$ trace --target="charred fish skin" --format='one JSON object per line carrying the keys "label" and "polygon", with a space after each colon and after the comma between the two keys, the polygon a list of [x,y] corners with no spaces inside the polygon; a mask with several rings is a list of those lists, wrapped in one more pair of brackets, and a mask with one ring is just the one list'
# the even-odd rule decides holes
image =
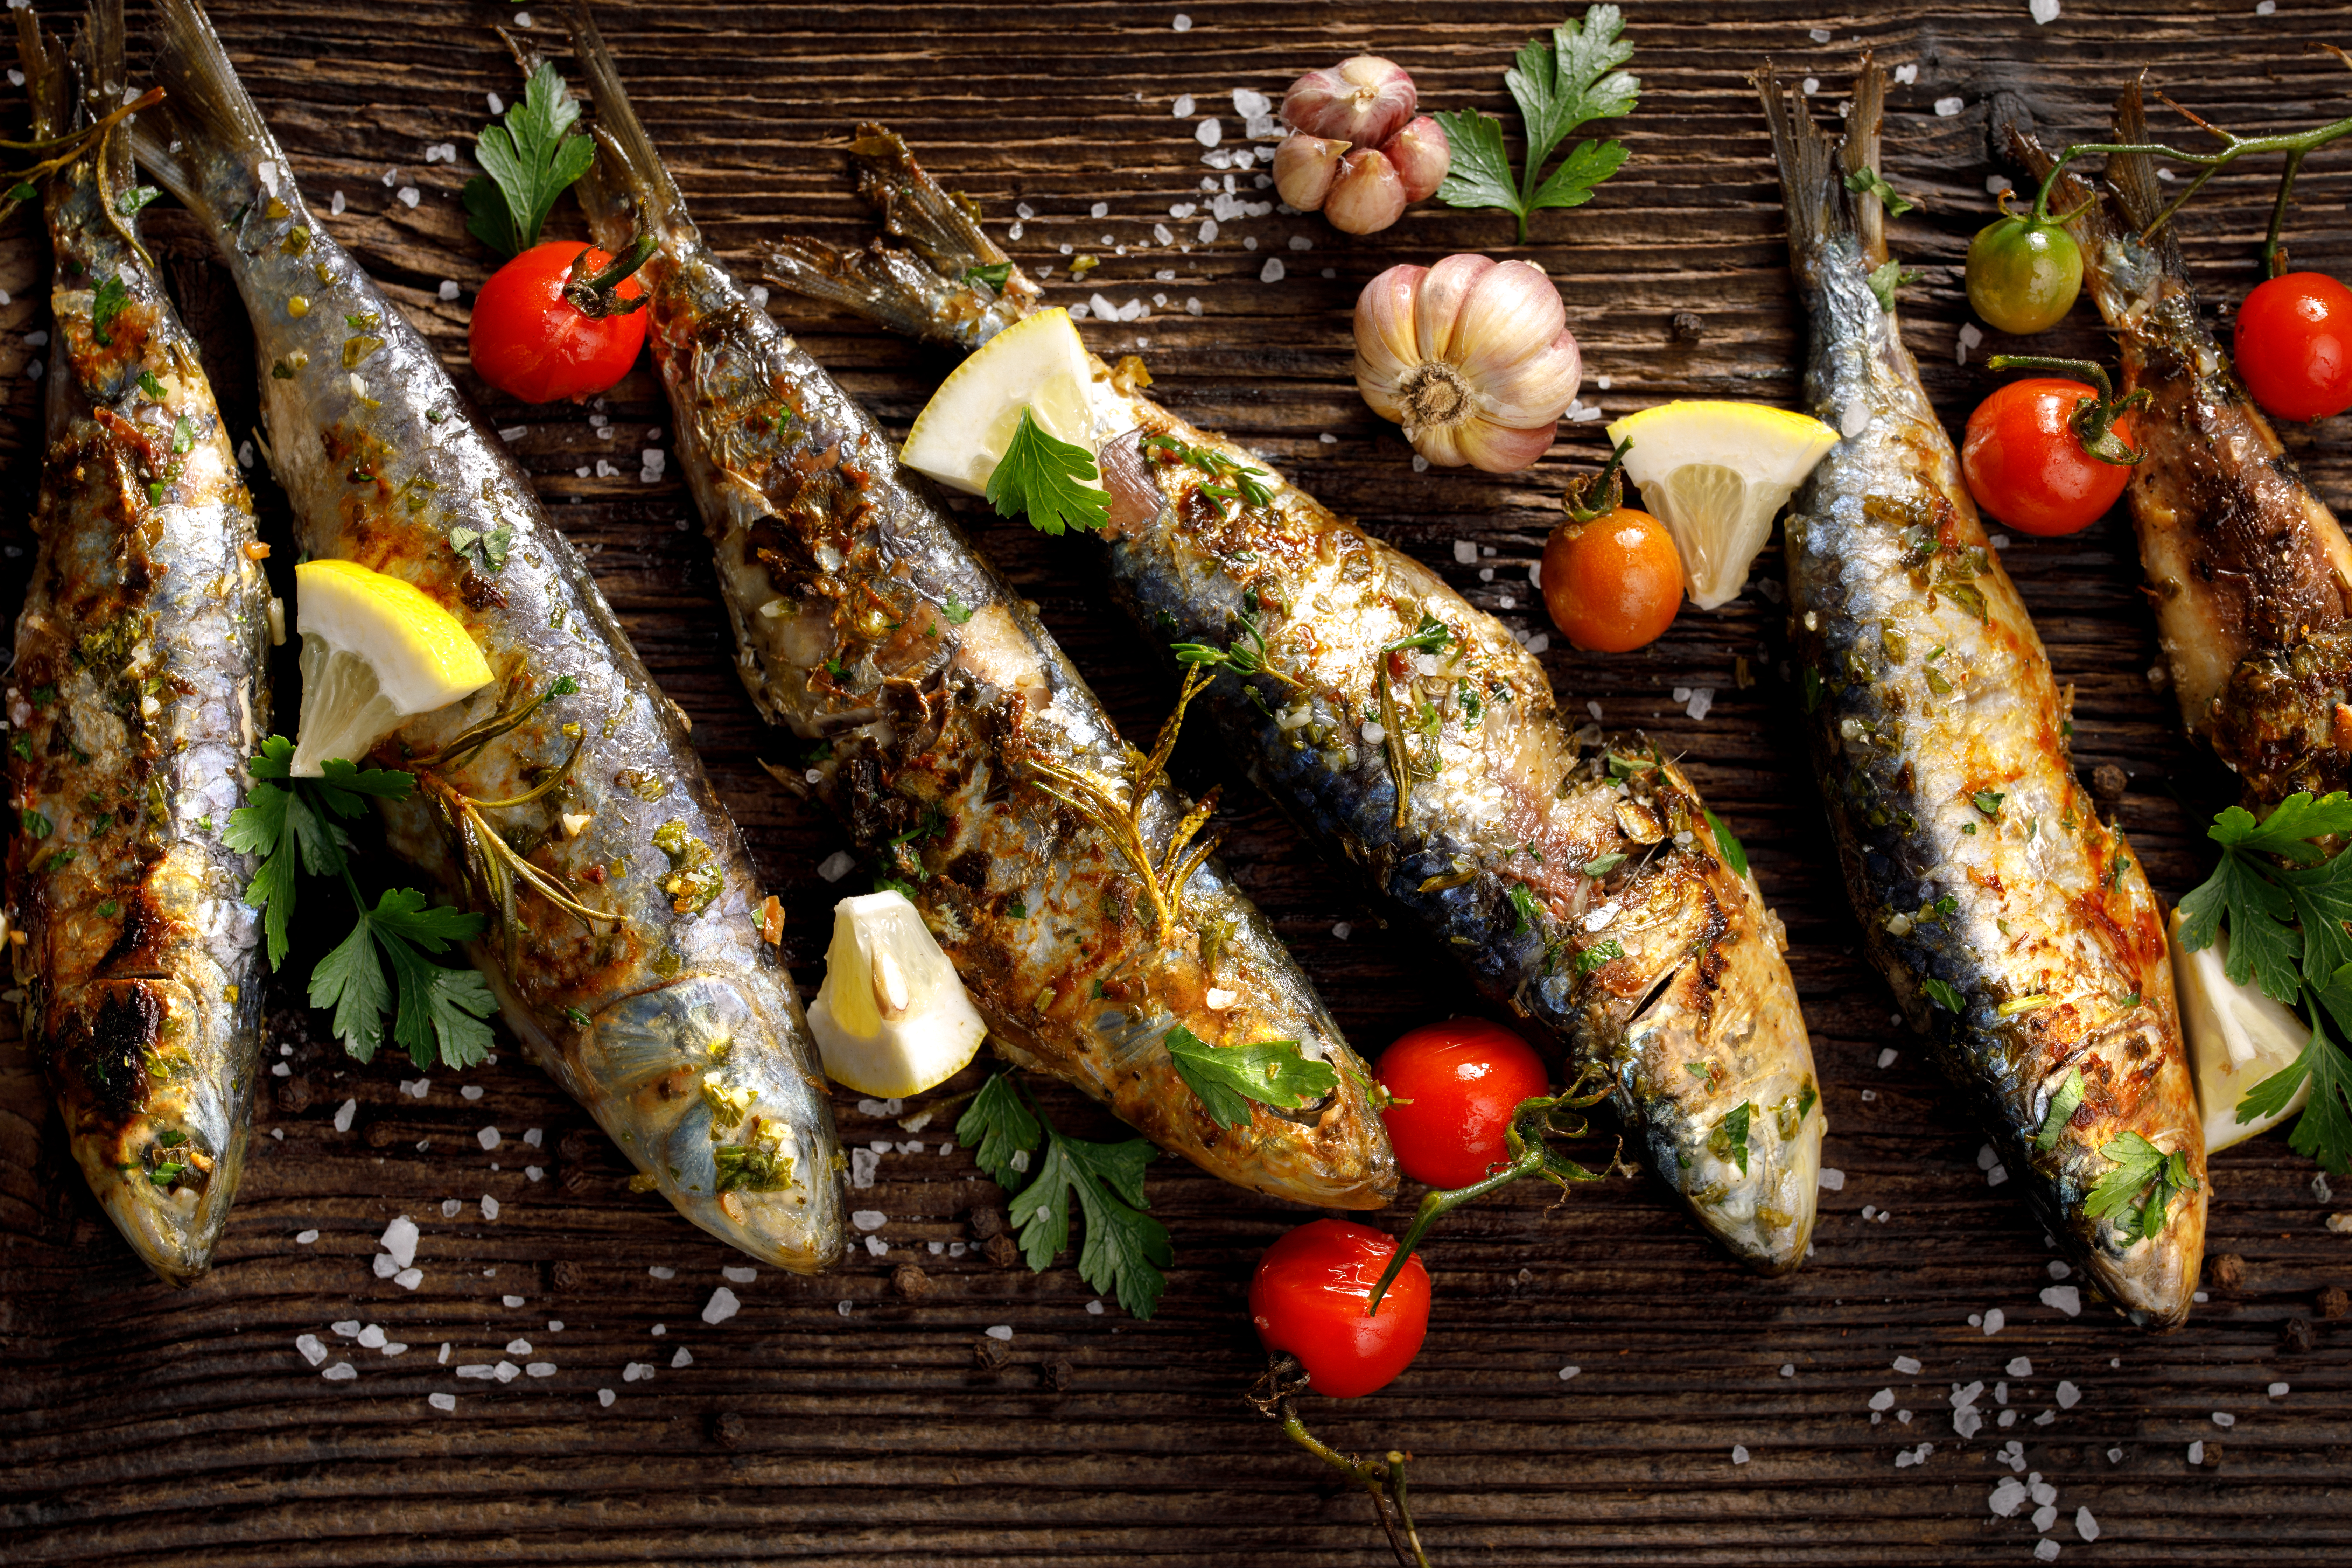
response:
{"label": "charred fish skin", "polygon": [[[72,1152],[93,1192],[140,1258],[165,1283],[185,1287],[207,1269],[227,1219],[247,1152],[260,1047],[264,965],[258,919],[242,901],[254,864],[219,838],[244,794],[244,763],[268,717],[269,584],[254,558],[254,515],[199,359],[128,218],[109,210],[133,182],[125,132],[119,128],[48,181],[40,201],[56,257],[44,472],[34,521],[39,542],[7,694],[9,784],[20,826],[8,849],[8,893],[26,1037],[60,1107]],[[114,0],[94,7],[71,62],[26,10],[17,12],[18,39],[39,138],[58,136],[123,104],[121,5]]]}
{"label": "charred fish skin", "polygon": [[[1885,258],[1876,199],[1848,201],[1843,174],[1875,163],[1885,76],[1865,61],[1843,143],[1828,136],[1766,70],[1758,77],[1787,198],[1792,269],[1812,325],[1804,390],[1809,411],[1845,434],[1794,501],[1786,528],[1792,655],[1804,674],[1815,766],[1868,952],[2051,1227],[2107,1295],[2139,1324],[2167,1330],[2187,1316],[2199,1272],[2207,1209],[2202,1133],[2173,997],[2161,908],[2122,837],[2101,824],[2070,766],[2066,707],[2024,608],[1986,537],[1891,310],[1881,306],[1867,279]],[[2100,1151],[2126,1131],[2186,1157],[2197,1186],[2174,1197],[2157,1235],[2125,1243],[2116,1215],[2093,1219],[2084,1199],[2116,1163]],[[2049,1108],[2079,1071],[2082,1103],[2060,1125]]]}
{"label": "charred fish skin", "polygon": [[[650,343],[674,405],[682,465],[707,526],[740,647],[739,672],[763,715],[821,748],[800,781],[909,892],[1009,1058],[1093,1094],[1160,1146],[1237,1185],[1297,1202],[1353,1210],[1381,1206],[1396,1190],[1394,1160],[1370,1099],[1371,1079],[1270,926],[1197,837],[1204,812],[1162,784],[1150,788],[1130,841],[1117,825],[1145,768],[1028,605],[965,541],[919,477],[900,472],[887,437],[811,357],[746,297],[701,242],[583,9],[574,37],[596,106],[603,152],[581,188],[601,242],[619,242],[642,223],[662,241],[644,274],[652,295]],[[1164,1042],[1179,1026],[1213,1046],[1286,1039],[1338,1068],[1338,1088],[1318,1105],[1286,1113],[1254,1102],[1248,1125],[1222,1128],[1179,1074]]]}
{"label": "charred fish skin", "polygon": [[[2147,154],[2111,156],[2105,190],[2063,174],[2052,201],[2074,216],[2088,291],[2120,343],[2122,391],[2151,394],[2135,419],[2142,457],[2126,491],[2163,650],[2186,730],[2241,777],[2249,804],[2263,809],[2298,791],[2323,794],[2352,787],[2352,546],[2329,508],[2310,489],[2200,316],[2183,258],[2170,226],[2150,239],[2143,232],[2164,206]],[[2117,141],[2146,142],[2141,89],[2135,80],[2116,109]],[[2029,132],[2011,127],[2011,151],[2039,176],[2053,161]]]}
{"label": "charred fish skin", "polygon": [[[392,847],[457,900],[490,908],[493,930],[471,953],[499,995],[505,1020],[544,1068],[588,1108],[648,1180],[689,1220],[752,1256],[803,1274],[828,1268],[845,1250],[845,1168],[800,1005],[774,950],[759,938],[757,873],[687,739],[682,715],[655,687],[583,564],[517,468],[450,383],[428,344],[307,210],[287,163],[192,0],[165,0],[159,77],[170,98],[137,137],[139,158],[212,227],[253,319],[273,468],[289,493],[308,554],[348,559],[410,581],[457,616],[479,643],[499,679],[469,700],[410,721],[375,756],[419,772],[418,790],[385,814]],[[484,822],[530,851],[523,861],[612,917],[585,921],[532,891],[486,842]],[[436,766],[435,754],[472,726],[530,696],[557,694],[473,756]],[[461,804],[535,796],[521,806],[467,818]]]}
{"label": "charred fish skin", "polygon": [[[1780,930],[1752,879],[1733,872],[1689,780],[1640,735],[1569,734],[1545,673],[1497,620],[1473,608],[1425,567],[1322,507],[1244,448],[1190,426],[1140,395],[1139,365],[1097,363],[1092,403],[1108,468],[1137,486],[1107,531],[1113,589],[1150,641],[1261,650],[1269,673],[1223,675],[1203,693],[1231,751],[1296,823],[1465,964],[1485,996],[1565,1044],[1572,1068],[1597,1071],[1629,1133],[1703,1226],[1751,1265],[1776,1273],[1801,1263],[1814,1220],[1823,1111]],[[853,147],[861,191],[915,253],[877,247],[848,253],[794,239],[768,247],[773,281],[856,309],[906,334],[969,350],[1038,305],[1039,292],[882,127],[862,125]],[[1008,266],[1002,285],[975,282],[974,268]]]}

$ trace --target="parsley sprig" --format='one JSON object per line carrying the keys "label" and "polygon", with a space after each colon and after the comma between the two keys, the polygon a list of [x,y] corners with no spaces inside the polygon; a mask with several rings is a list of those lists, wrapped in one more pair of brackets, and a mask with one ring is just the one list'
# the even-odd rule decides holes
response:
{"label": "parsley sprig", "polygon": [[311,1005],[334,1010],[334,1032],[355,1059],[369,1062],[386,1038],[386,1011],[393,1013],[389,1036],[419,1068],[470,1066],[486,1057],[491,1037],[486,1019],[497,1004],[483,977],[469,966],[446,966],[433,961],[455,943],[481,934],[483,917],[445,906],[428,907],[424,895],[411,889],[387,889],[371,910],[349,868],[350,837],[340,822],[361,816],[371,800],[404,800],[415,788],[412,775],[396,770],[360,769],[345,760],[327,761],[322,777],[291,777],[292,742],[272,735],[248,766],[254,781],[246,804],[232,813],[222,837],[230,847],[263,857],[246,890],[246,900],[261,909],[269,963],[278,968],[287,954],[300,873],[341,879],[357,913],[352,932],[314,966],[308,987]]}
{"label": "parsley sprig", "polygon": [[595,157],[595,142],[587,135],[572,133],[581,111],[559,71],[551,64],[541,63],[527,83],[523,97],[505,112],[501,123],[486,127],[478,138],[476,156],[486,173],[468,181],[462,192],[468,232],[499,253],[511,258],[537,244],[554,201],[584,173]]}
{"label": "parsley sprig", "polygon": [[1528,218],[1537,209],[1574,207],[1591,200],[1594,187],[1620,169],[1629,154],[1623,143],[1583,139],[1546,179],[1540,175],[1562,141],[1588,121],[1619,118],[1634,110],[1640,80],[1620,68],[1633,57],[1633,45],[1622,41],[1623,17],[1615,5],[1593,5],[1580,26],[1572,20],[1523,46],[1504,80],[1523,119],[1527,146],[1525,170],[1515,181],[1498,118],[1474,110],[1437,113],[1453,148],[1452,166],[1438,192],[1440,200],[1459,208],[1500,208],[1516,216],[1520,243],[1527,242]]}
{"label": "parsley sprig", "polygon": [[1142,1138],[1108,1144],[1068,1137],[1053,1127],[1007,1073],[998,1072],[984,1084],[957,1122],[956,1137],[992,1178],[1013,1195],[1009,1210],[1029,1268],[1042,1274],[1069,1245],[1070,1197],[1075,1193],[1085,1224],[1077,1270],[1090,1289],[1115,1293],[1123,1309],[1139,1320],[1150,1320],[1162,1293],[1172,1254],[1167,1228],[1147,1213],[1143,1170],[1158,1152]]}
{"label": "parsley sprig", "polygon": [[2157,1236],[2164,1227],[2172,1197],[2182,1193],[2195,1191],[2199,1185],[2182,1152],[2168,1154],[2136,1132],[2125,1131],[2101,1147],[2101,1155],[2117,1163],[2094,1185],[2084,1201],[2084,1214],[2095,1219],[2120,1214],[2116,1227],[2117,1238],[2126,1244]]}
{"label": "parsley sprig", "polygon": [[1178,1074],[1201,1100],[1212,1119],[1226,1130],[1248,1125],[1252,1116],[1248,1102],[1255,1101],[1280,1110],[1297,1110],[1314,1103],[1338,1088],[1338,1071],[1330,1063],[1306,1058],[1296,1040],[1274,1040],[1232,1047],[1212,1047],[1181,1024],[1171,1028],[1163,1039]]}
{"label": "parsley sprig", "polygon": [[985,487],[985,499],[1005,518],[1025,513],[1033,527],[1050,536],[1061,536],[1068,527],[1088,531],[1101,530],[1108,521],[1108,496],[1101,487],[1094,457],[1081,447],[1057,439],[1037,424],[1031,410],[1024,405],[1012,438]]}
{"label": "parsley sprig", "polygon": [[2230,938],[2224,973],[2234,984],[2253,981],[2273,1000],[2301,1007],[2312,1028],[2312,1038],[2292,1065],[2251,1088],[2235,1110],[2241,1123],[2283,1113],[2307,1079],[2311,1096],[2290,1137],[2290,1147],[2338,1173],[2352,1172],[2352,1061],[2326,1029],[2331,1018],[2338,1033],[2352,1032],[2352,858],[2321,842],[2352,836],[2352,797],[2339,792],[2316,798],[2302,793],[2287,797],[2261,820],[2235,805],[2219,814],[2208,835],[2221,847],[2221,860],[2210,877],[2180,900],[2181,942],[2191,952],[2211,947],[2226,921]]}

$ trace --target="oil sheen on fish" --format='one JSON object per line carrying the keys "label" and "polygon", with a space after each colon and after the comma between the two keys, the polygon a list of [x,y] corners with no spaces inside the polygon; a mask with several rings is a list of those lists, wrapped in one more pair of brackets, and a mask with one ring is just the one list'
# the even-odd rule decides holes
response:
{"label": "oil sheen on fish", "polygon": [[[1236,1184],[1307,1204],[1357,1209],[1381,1206],[1395,1191],[1394,1160],[1370,1097],[1372,1083],[1286,948],[1198,837],[1202,812],[1160,779],[1128,745],[1028,605],[971,547],[919,477],[900,471],[887,438],[806,353],[743,293],[703,244],[583,12],[575,34],[600,120],[601,159],[580,187],[601,243],[618,248],[643,224],[661,241],[643,273],[652,295],[650,344],[672,399],[683,466],[714,546],[747,688],[764,715],[817,747],[793,780],[844,819],[856,843],[908,888],[1009,1058],[1078,1086],[1164,1148]],[[1166,1040],[1180,1026],[1213,1047],[1282,1039],[1337,1068],[1337,1087],[1318,1103],[1286,1112],[1254,1101],[1247,1125],[1223,1128],[1177,1071]],[[1139,813],[1128,816],[1139,776],[1148,785]]]}
{"label": "oil sheen on fish", "polygon": [[[1158,647],[1193,642],[1262,655],[1262,672],[1223,675],[1203,694],[1232,752],[1297,824],[1465,964],[1486,996],[1563,1042],[1572,1068],[1598,1069],[1624,1123],[1704,1226],[1748,1263],[1776,1272],[1801,1263],[1814,1219],[1823,1114],[1779,925],[1751,879],[1733,869],[1699,798],[1680,769],[1640,735],[1569,734],[1545,673],[1497,619],[1472,607],[1427,568],[1317,503],[1238,445],[1194,428],[1142,395],[1141,364],[1096,363],[1092,408],[1115,504],[1108,561],[1115,588],[1141,634]],[[770,248],[775,281],[856,309],[907,334],[969,349],[1036,306],[1039,292],[885,131],[867,125],[855,142],[860,189],[914,250],[842,253],[796,240]],[[1001,286],[973,281],[972,268],[1007,267]]]}
{"label": "oil sheen on fish", "polygon": [[[759,886],[745,849],[688,742],[682,716],[654,685],[579,556],[539,505],[530,484],[449,382],[434,352],[305,206],[286,161],[191,0],[165,0],[159,79],[170,97],[139,126],[138,156],[211,227],[252,316],[273,469],[289,492],[306,553],[351,560],[410,581],[467,625],[499,679],[476,698],[412,721],[374,753],[417,773],[416,794],[385,813],[393,847],[451,894],[492,912],[492,931],[472,950],[515,1034],[687,1218],[753,1256],[803,1273],[829,1266],[844,1250],[844,1164],[801,1008],[781,962],[758,933]],[[436,754],[478,722],[551,691],[552,699],[470,756]],[[528,885],[532,878],[610,918],[583,921]],[[520,798],[525,805],[485,811],[466,804]]]}
{"label": "oil sheen on fish", "polygon": [[[2352,547],[2329,508],[2309,489],[2202,320],[2171,225],[2152,239],[2141,236],[2164,205],[2147,154],[2112,156],[2102,192],[2065,174],[2051,198],[2056,210],[2073,211],[2089,292],[2119,340],[2123,393],[2146,389],[2152,400],[2134,416],[2142,458],[2126,491],[2168,668],[2187,731],[2241,777],[2249,804],[2263,809],[2300,790],[2321,794],[2352,787]],[[2139,85],[2135,81],[2116,107],[2116,140],[2147,142]],[[2053,161],[2031,135],[2013,132],[2013,151],[2039,176]]]}
{"label": "oil sheen on fish", "polygon": [[[206,1270],[227,1217],[247,1152],[261,1033],[263,962],[258,919],[242,900],[254,864],[219,837],[244,795],[244,765],[268,720],[268,584],[255,559],[255,519],[204,369],[119,201],[134,184],[127,131],[119,127],[48,181],[40,197],[55,254],[44,472],[34,521],[39,545],[18,629],[7,706],[11,799],[20,823],[8,856],[8,897],[26,1036],[60,1105],[71,1149],[93,1192],[142,1261],[166,1282],[184,1286]],[[123,104],[121,5],[100,0],[70,62],[27,10],[17,11],[18,41],[38,139],[62,135]]]}
{"label": "oil sheen on fish", "polygon": [[[1808,411],[1844,434],[1796,500],[1786,525],[1789,608],[1818,776],[1869,954],[2050,1227],[2099,1288],[2138,1323],[2168,1329],[2188,1314],[2199,1271],[2207,1212],[2202,1132],[2179,1026],[2160,906],[2123,837],[2100,823],[2070,763],[2067,708],[2020,598],[1991,550],[1892,311],[1874,294],[1869,275],[1887,259],[1877,197],[1848,198],[1845,174],[1876,167],[1885,74],[1865,61],[1843,144],[1828,136],[1767,71],[1758,77],[1785,190],[1792,269],[1811,325],[1804,392]],[[2195,1186],[2172,1197],[2152,1237],[2124,1240],[2126,1211],[2095,1218],[2085,1208],[2091,1189],[2120,1162],[2102,1152],[2127,1132],[2184,1157]],[[2052,1114],[2053,1100],[2069,1099],[2078,1071],[2083,1096],[2070,1117]]]}

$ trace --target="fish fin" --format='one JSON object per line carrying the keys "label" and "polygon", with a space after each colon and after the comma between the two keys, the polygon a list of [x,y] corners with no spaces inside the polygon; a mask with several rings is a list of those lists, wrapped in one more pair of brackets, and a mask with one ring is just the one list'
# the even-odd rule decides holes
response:
{"label": "fish fin", "polygon": [[808,237],[787,237],[756,244],[760,275],[779,288],[840,307],[903,335],[944,346],[971,348],[956,330],[957,323],[932,310],[931,300],[950,287],[949,280],[911,252],[881,248],[848,249]]}
{"label": "fish fin", "polygon": [[[1886,75],[1865,52],[1859,68],[1843,142],[1842,171],[1848,175],[1866,171],[1884,174],[1879,168]],[[1855,196],[1851,205],[1865,267],[1876,267],[1888,259],[1885,236],[1885,203],[1874,195]]]}
{"label": "fish fin", "polygon": [[880,216],[886,232],[905,241],[939,272],[952,278],[968,268],[1004,263],[1009,258],[983,233],[975,212],[964,199],[948,195],[917,162],[902,138],[877,122],[859,122],[850,149],[858,194]]}
{"label": "fish fin", "polygon": [[590,13],[586,0],[572,0],[573,45],[597,117],[596,136],[604,156],[600,161],[634,201],[639,221],[651,224],[657,231],[680,241],[699,240],[684,198],[630,102],[613,58]]}
{"label": "fish fin", "polygon": [[218,37],[196,0],[155,0],[164,41],[152,67],[155,82],[165,89],[165,102],[135,121],[131,139],[137,160],[184,205],[215,224],[227,216],[214,210],[201,171],[208,162],[245,167],[267,159],[286,169],[284,155],[236,73]]}
{"label": "fish fin", "polygon": [[74,124],[73,76],[64,44],[45,32],[36,13],[28,7],[16,11],[19,58],[32,110],[32,135],[38,141],[64,135]]}
{"label": "fish fin", "polygon": [[[2056,160],[2040,141],[2031,111],[2017,95],[2004,92],[1995,98],[1990,122],[1993,137],[2009,159],[2032,177],[2027,192],[2018,193],[2020,210],[2032,208],[2032,191],[2052,170]],[[2069,169],[2051,189],[2051,209],[2054,215],[2074,214],[2068,223],[2087,253],[2095,254],[2105,243],[2130,227],[2118,214],[2114,197],[2097,191]]]}
{"label": "fish fin", "polygon": [[1772,66],[1769,65],[1750,78],[1761,99],[1782,184],[1790,249],[1797,258],[1810,257],[1834,237],[1855,232],[1853,215],[1844,189],[1839,160],[1839,139],[1829,134],[1815,120],[1803,100],[1780,83]]}
{"label": "fish fin", "polygon": [[[2163,202],[2157,186],[2153,159],[2144,153],[2109,154],[2105,174],[2126,219],[2135,227],[2145,228],[2162,209]],[[2113,117],[2117,142],[2144,143],[2147,140],[2141,79],[2135,77],[2117,101]]]}

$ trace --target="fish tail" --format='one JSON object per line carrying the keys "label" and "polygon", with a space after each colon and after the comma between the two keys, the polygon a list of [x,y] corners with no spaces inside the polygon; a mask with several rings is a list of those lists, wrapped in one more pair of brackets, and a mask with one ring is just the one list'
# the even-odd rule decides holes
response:
{"label": "fish tail", "polygon": [[[2136,227],[2146,228],[2162,208],[2152,156],[2142,152],[2109,154],[2105,174],[2126,219]],[[2144,143],[2147,138],[2141,80],[2135,77],[2117,101],[2113,116],[2116,142],[2127,143]]]}
{"label": "fish tail", "polygon": [[32,134],[36,140],[47,140],[65,134],[74,123],[73,75],[64,47],[43,29],[37,14],[28,7],[16,12],[19,58],[32,112]]}
{"label": "fish tail", "polygon": [[262,184],[257,165],[269,161],[287,171],[284,154],[238,79],[217,36],[196,0],[156,0],[164,43],[152,67],[155,82],[165,90],[164,103],[137,118],[131,139],[137,158],[175,197],[210,222],[220,224]]}
{"label": "fish tail", "polygon": [[594,22],[585,0],[572,0],[572,12],[574,47],[597,117],[596,135],[603,155],[591,172],[592,187],[586,192],[593,203],[614,208],[625,201],[657,233],[677,241],[699,241],[683,196],[629,100],[614,59]]}
{"label": "fish tail", "polygon": [[1834,137],[1814,119],[1802,99],[1785,89],[1769,65],[1752,78],[1761,98],[1782,183],[1791,255],[1804,258],[1815,255],[1831,240],[1851,233],[1860,241],[1866,267],[1885,260],[1883,211],[1879,203],[1851,200],[1844,183],[1847,173],[1875,166],[1884,102],[1885,73],[1865,56],[1857,80],[1846,132]]}

